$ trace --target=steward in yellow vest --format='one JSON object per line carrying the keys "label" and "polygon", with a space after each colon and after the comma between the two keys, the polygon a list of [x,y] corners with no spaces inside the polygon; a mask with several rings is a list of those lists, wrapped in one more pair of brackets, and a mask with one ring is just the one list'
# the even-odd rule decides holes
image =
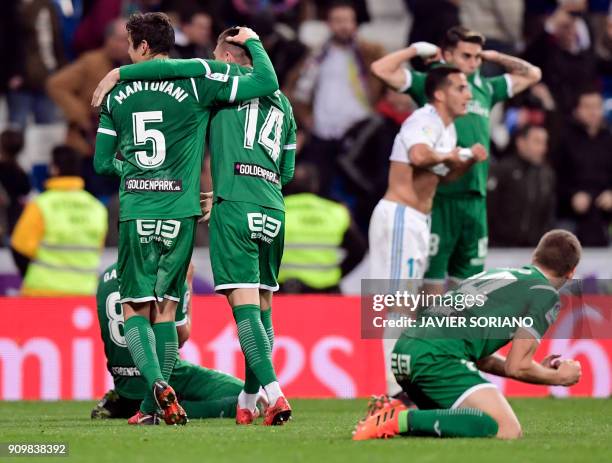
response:
{"label": "steward in yellow vest", "polygon": [[288,189],[296,194],[285,196],[285,244],[279,279],[282,291],[291,293],[340,292],[340,279],[355,268],[363,258],[366,250],[366,241],[353,223],[348,208],[341,204],[321,197],[314,193],[317,189],[317,173],[310,165],[296,166],[294,180],[289,184]]}
{"label": "steward in yellow vest", "polygon": [[22,295],[35,296],[95,295],[101,254],[108,226],[107,209],[102,203],[84,189],[84,180],[79,177],[80,169],[78,154],[68,147],[61,146],[54,149],[50,169],[52,177],[46,182],[46,190],[27,205],[15,227],[11,240],[11,247],[17,264],[24,278],[22,288]]}

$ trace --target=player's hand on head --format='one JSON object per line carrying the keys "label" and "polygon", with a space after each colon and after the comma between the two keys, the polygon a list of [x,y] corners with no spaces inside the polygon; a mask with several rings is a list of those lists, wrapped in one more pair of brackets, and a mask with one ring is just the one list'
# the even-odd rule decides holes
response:
{"label": "player's hand on head", "polygon": [[98,107],[101,105],[106,94],[111,91],[114,86],[118,83],[119,79],[119,68],[115,68],[108,73],[100,82],[96,88],[94,92],[92,97],[91,104],[94,107]]}
{"label": "player's hand on head", "polygon": [[259,37],[252,29],[242,26],[244,27],[239,27],[239,33],[234,36],[230,36],[226,38],[226,42],[235,43],[240,45],[244,45],[247,40],[252,38],[259,39]]}
{"label": "player's hand on head", "polygon": [[558,384],[562,386],[571,386],[575,384],[580,380],[581,374],[581,365],[579,361],[571,360],[564,360],[560,362],[557,372],[559,380]]}
{"label": "player's hand on head", "polygon": [[481,58],[487,61],[495,61],[497,60],[499,56],[499,52],[498,52],[494,50],[483,50],[480,54]]}
{"label": "player's hand on head", "polygon": [[430,58],[440,53],[440,49],[435,45],[424,41],[419,42],[411,43],[410,47],[414,48],[416,52],[417,56],[424,58]]}

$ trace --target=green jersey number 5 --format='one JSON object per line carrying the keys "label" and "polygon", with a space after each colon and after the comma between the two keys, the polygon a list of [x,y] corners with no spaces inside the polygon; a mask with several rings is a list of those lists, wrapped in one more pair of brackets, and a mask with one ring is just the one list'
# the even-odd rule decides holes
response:
{"label": "green jersey number 5", "polygon": [[[263,146],[273,161],[277,160],[281,151],[281,141],[284,113],[276,107],[272,105],[259,132],[258,143]],[[238,111],[246,110],[244,141],[244,147],[248,149],[253,149],[257,132],[257,122],[259,110],[259,98],[255,98],[238,105]]]}
{"label": "green jersey number 5", "polygon": [[166,155],[166,146],[164,134],[157,129],[146,129],[146,123],[151,122],[163,122],[163,116],[162,111],[147,111],[145,112],[137,112],[132,114],[133,120],[133,131],[134,145],[139,146],[146,145],[149,140],[152,144],[152,154],[150,155],[144,150],[140,151],[136,151],[136,160],[139,166],[146,169],[150,169],[158,167],[164,162]]}

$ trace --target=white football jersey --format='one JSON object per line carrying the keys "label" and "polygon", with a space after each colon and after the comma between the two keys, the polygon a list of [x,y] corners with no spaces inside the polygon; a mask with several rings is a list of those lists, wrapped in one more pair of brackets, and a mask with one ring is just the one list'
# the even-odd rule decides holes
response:
{"label": "white football jersey", "polygon": [[[416,111],[408,118],[404,122],[395,138],[390,160],[410,164],[409,153],[410,149],[415,145],[420,144],[425,144],[438,153],[448,153],[456,147],[457,143],[457,136],[454,123],[445,126],[436,109],[431,104],[427,104]],[[430,169],[435,173],[444,176],[448,172],[448,168],[444,164],[440,164]]]}

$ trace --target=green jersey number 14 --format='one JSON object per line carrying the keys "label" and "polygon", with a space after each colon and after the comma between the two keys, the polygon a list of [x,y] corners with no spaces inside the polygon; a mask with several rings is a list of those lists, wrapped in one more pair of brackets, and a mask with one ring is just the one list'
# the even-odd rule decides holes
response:
{"label": "green jersey number 14", "polygon": [[[282,134],[284,113],[276,107],[272,106],[267,114],[258,136],[258,143],[264,147],[266,151],[273,161],[277,160],[281,151],[281,138]],[[257,123],[259,107],[259,98],[254,98],[238,106],[238,111],[246,110],[246,114],[244,130],[244,148],[252,150],[254,146],[255,139],[257,135]]]}

